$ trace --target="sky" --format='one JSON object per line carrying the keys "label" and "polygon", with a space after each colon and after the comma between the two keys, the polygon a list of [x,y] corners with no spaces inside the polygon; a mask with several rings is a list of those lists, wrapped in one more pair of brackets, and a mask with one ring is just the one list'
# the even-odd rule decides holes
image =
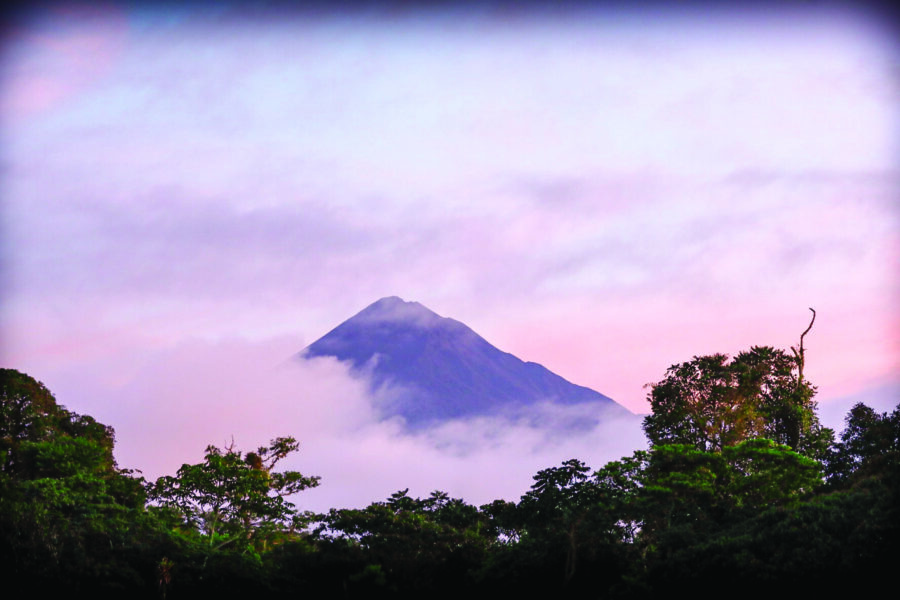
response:
{"label": "sky", "polygon": [[551,9],[446,4],[428,10],[404,3],[297,9],[241,3],[49,3],[8,15],[0,40],[0,366],[18,369],[44,382],[63,405],[115,427],[118,463],[153,478],[200,459],[207,444],[255,447],[279,435],[297,436],[302,450],[290,466],[324,477],[321,488],[304,493],[304,507],[364,505],[405,487],[422,496],[437,488],[478,503],[523,494],[537,470],[576,456],[596,468],[645,445],[639,427],[611,424],[565,439],[529,423],[487,419],[455,422],[413,435],[396,422],[378,420],[366,382],[332,360],[285,368],[285,360],[378,298],[395,294],[465,323],[496,346],[609,396],[635,413],[647,413],[647,384],[663,379],[668,366],[708,353],[734,354],[758,344],[790,349],[817,311],[815,325],[805,339],[807,378],[818,387],[819,412],[827,425],[839,428],[847,409],[860,400],[887,411],[900,399],[900,168],[900,47],[876,12],[828,2],[804,2],[756,11],[693,5],[678,10],[573,4]]}

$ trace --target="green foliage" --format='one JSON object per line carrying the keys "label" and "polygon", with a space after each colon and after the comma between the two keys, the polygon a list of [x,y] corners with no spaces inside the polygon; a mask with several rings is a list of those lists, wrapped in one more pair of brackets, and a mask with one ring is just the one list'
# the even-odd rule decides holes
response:
{"label": "green foliage", "polygon": [[602,518],[600,511],[600,491],[590,478],[590,468],[580,461],[572,459],[562,463],[561,467],[550,468],[539,471],[530,490],[522,497],[519,507],[521,517],[524,522],[524,544],[561,548],[557,555],[565,557],[561,574],[562,583],[567,584],[575,574],[579,557],[579,552],[596,533],[604,533],[604,524],[599,525],[595,522],[597,517]]}
{"label": "green foliage", "polygon": [[363,509],[332,510],[326,515],[320,515],[319,544],[328,554],[343,551],[351,568],[342,575],[346,585],[362,594],[364,590],[414,594],[427,590],[462,591],[473,584],[471,572],[485,560],[489,547],[496,542],[496,535],[489,525],[489,516],[459,499],[451,498],[444,492],[436,491],[425,499],[409,497],[408,489],[395,492],[384,502],[376,502]]}
{"label": "green foliage", "polygon": [[833,435],[830,429],[822,428],[815,413],[815,387],[799,377],[799,367],[797,359],[770,347],[754,347],[749,351],[740,353],[731,362],[725,354],[696,357],[692,361],[674,365],[668,369],[664,380],[653,385],[649,398],[653,413],[644,419],[644,430],[652,445],[673,444],[686,444],[702,451],[718,451],[751,438],[767,438],[814,457],[822,457]]}
{"label": "green foliage", "polygon": [[682,444],[656,446],[652,449],[648,466],[641,475],[642,485],[641,496],[645,513],[645,534],[675,526],[689,526],[704,530],[744,517],[747,513],[769,507],[788,504],[811,493],[821,482],[821,467],[819,463],[769,439],[751,439],[726,448],[721,452],[707,452]]}
{"label": "green foliage", "polygon": [[833,446],[828,456],[828,474],[829,484],[833,487],[844,488],[882,473],[891,465],[900,462],[900,405],[891,414],[885,413],[879,414],[874,410],[862,403],[856,403],[845,418],[846,427],[841,436],[841,441]]}
{"label": "green foliage", "polygon": [[643,516],[639,508],[641,498],[644,493],[644,474],[649,463],[650,455],[647,451],[635,451],[632,456],[608,463],[594,474],[597,485],[604,490],[604,499],[608,512],[617,518],[616,526],[620,541],[631,544],[635,542],[638,533],[643,525]]}
{"label": "green foliage", "polygon": [[509,543],[495,546],[480,576],[486,588],[497,592],[546,593],[592,594],[598,589],[613,585],[620,581],[632,557],[633,541],[639,526],[631,506],[640,485],[634,475],[641,471],[647,453],[638,452],[633,456],[611,463],[595,473],[582,462],[574,459],[563,462],[561,466],[541,470],[535,475],[533,485],[516,506],[498,501],[481,508],[497,520]]}
{"label": "green foliage", "polygon": [[690,588],[697,597],[721,597],[721,589],[740,589],[743,595],[770,594],[780,597],[786,594],[835,596],[844,594],[876,596],[890,587],[896,560],[900,553],[900,487],[895,476],[882,479],[871,479],[847,492],[831,493],[783,505],[763,506],[745,513],[745,517],[701,536],[671,536],[662,542],[666,545],[648,556],[642,579],[650,597],[663,596],[668,590]]}
{"label": "green foliage", "polygon": [[144,494],[141,480],[132,477],[130,472],[117,469],[112,456],[113,431],[89,417],[75,414],[58,405],[49,390],[30,376],[4,368],[0,373],[0,447],[3,453],[0,468],[0,559],[10,576],[8,583],[15,585],[28,580],[33,589],[90,591],[95,594],[109,593],[119,586],[139,586],[140,540],[152,528],[143,509]]}
{"label": "green foliage", "polygon": [[801,498],[808,496],[822,484],[821,466],[818,462],[794,451],[787,446],[768,439],[751,439],[723,450],[722,456],[728,468],[728,479],[724,494],[729,497],[735,508],[757,511],[772,506],[788,505]]}
{"label": "green foliage", "polygon": [[214,446],[207,446],[204,462],[195,465],[184,464],[174,476],[161,477],[150,488],[151,499],[160,507],[173,509],[179,517],[185,532],[200,534],[210,549],[219,549],[232,544],[240,545],[244,552],[265,548],[266,542],[279,532],[291,528],[298,516],[293,504],[284,497],[318,485],[320,477],[307,477],[295,471],[277,472],[273,470],[278,462],[300,447],[294,438],[282,437],[272,440],[270,445],[244,455],[232,448],[220,449]]}
{"label": "green foliage", "polygon": [[487,520],[484,529],[485,534],[495,540],[500,544],[510,544],[520,541],[523,525],[519,516],[517,503],[499,499],[481,506],[480,511]]}
{"label": "green foliage", "polygon": [[12,369],[0,369],[0,448],[7,451],[23,440],[38,440],[44,438],[57,423],[61,410],[52,394],[42,383],[25,374]]}
{"label": "green foliage", "polygon": [[16,478],[30,478],[37,474],[28,471],[35,466],[23,461],[22,448],[25,443],[53,440],[61,438],[91,440],[103,451],[103,463],[107,469],[113,469],[115,464],[112,453],[114,438],[113,429],[96,422],[93,418],[76,414],[59,405],[50,391],[41,383],[27,375],[11,369],[0,369],[0,471]]}

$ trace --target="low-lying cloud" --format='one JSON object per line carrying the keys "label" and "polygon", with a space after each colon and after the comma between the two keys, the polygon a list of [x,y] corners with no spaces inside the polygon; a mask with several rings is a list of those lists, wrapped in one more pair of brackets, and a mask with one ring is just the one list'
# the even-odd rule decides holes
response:
{"label": "low-lying cloud", "polygon": [[[294,436],[302,444],[300,453],[287,459],[283,467],[322,477],[321,487],[303,492],[296,500],[300,508],[322,511],[332,507],[355,507],[382,500],[398,489],[409,488],[411,494],[423,496],[438,488],[477,505],[498,498],[516,499],[530,487],[534,473],[570,458],[579,458],[595,468],[645,446],[638,418],[601,421],[600,425],[573,432],[565,425],[593,416],[582,406],[539,405],[518,416],[495,416],[449,421],[419,432],[408,432],[400,418],[381,419],[375,407],[383,404],[392,390],[383,388],[373,395],[364,374],[351,373],[347,366],[331,358],[286,362],[282,343],[233,341],[186,343],[160,355],[123,386],[100,393],[119,396],[107,419],[117,430],[117,457],[121,466],[140,469],[148,479],[175,472],[184,462],[199,462],[207,445],[225,446],[231,443],[243,450],[252,449],[277,436]],[[72,410],[91,413],[88,407],[69,405]],[[112,402],[96,399],[108,407]]]}

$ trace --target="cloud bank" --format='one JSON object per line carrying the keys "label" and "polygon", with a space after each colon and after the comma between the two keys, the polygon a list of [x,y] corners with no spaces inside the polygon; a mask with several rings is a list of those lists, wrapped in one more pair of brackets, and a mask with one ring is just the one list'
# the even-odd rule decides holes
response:
{"label": "cloud bank", "polygon": [[216,343],[191,343],[159,356],[119,388],[102,391],[117,400],[103,415],[117,429],[117,458],[121,466],[141,469],[148,478],[174,473],[183,462],[199,462],[206,444],[223,446],[232,442],[241,449],[252,449],[277,436],[292,435],[301,442],[301,452],[284,465],[322,478],[321,488],[304,492],[297,500],[305,508],[319,510],[335,507],[362,506],[408,487],[413,494],[426,495],[437,488],[473,503],[485,503],[497,498],[517,499],[531,485],[531,477],[539,470],[576,456],[596,467],[644,446],[639,419],[603,421],[598,427],[574,433],[563,428],[585,407],[538,406],[533,413],[512,418],[498,417],[451,421],[415,434],[406,432],[401,421],[380,418],[376,407],[386,399],[371,396],[364,375],[350,373],[346,366],[329,357],[293,362],[272,354],[284,346],[235,341]]}

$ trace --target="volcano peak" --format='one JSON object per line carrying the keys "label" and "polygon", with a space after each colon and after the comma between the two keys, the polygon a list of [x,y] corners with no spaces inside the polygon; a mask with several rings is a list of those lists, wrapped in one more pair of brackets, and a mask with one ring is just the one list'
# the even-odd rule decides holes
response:
{"label": "volcano peak", "polygon": [[496,348],[463,323],[437,314],[418,302],[406,301],[396,296],[389,296],[376,301],[306,348],[299,356],[303,358],[331,356],[350,364],[351,370],[369,377],[372,390],[392,389],[401,391],[385,407],[385,417],[401,415],[409,426],[416,427],[438,423],[449,419],[492,414],[513,414],[525,408],[547,403],[561,405],[591,405],[622,414],[631,414],[611,399],[591,389],[573,384],[537,363],[527,362]]}

